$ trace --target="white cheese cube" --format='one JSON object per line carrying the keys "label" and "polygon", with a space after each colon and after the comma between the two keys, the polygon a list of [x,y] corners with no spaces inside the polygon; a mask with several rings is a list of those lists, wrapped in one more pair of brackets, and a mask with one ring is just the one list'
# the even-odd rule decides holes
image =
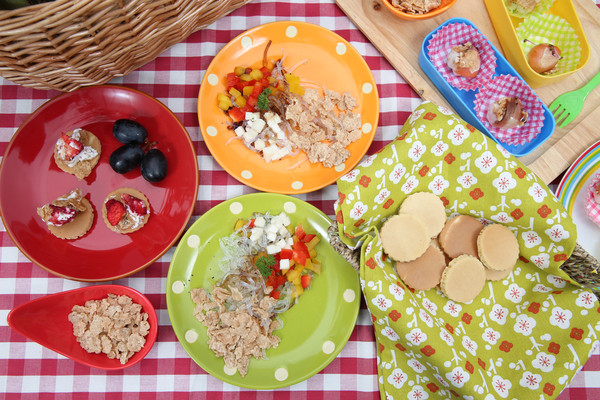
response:
{"label": "white cheese cube", "polygon": [[263,233],[263,229],[259,227],[254,227],[256,228],[252,228],[251,231],[250,240],[254,242],[258,242],[258,240],[262,237]]}
{"label": "white cheese cube", "polygon": [[293,238],[291,237],[287,239],[287,243],[289,247],[292,247],[294,243]]}
{"label": "white cheese cube", "polygon": [[260,119],[260,113],[256,112],[246,112],[245,117],[246,120],[251,121],[258,119]]}
{"label": "white cheese cube", "polygon": [[240,126],[234,130],[234,131],[238,137],[243,136],[245,132],[245,131],[244,127]]}
{"label": "white cheese cube", "polygon": [[254,128],[249,127],[246,130],[245,134],[244,132],[244,140],[247,142],[251,142],[258,136],[258,132],[253,129]]}
{"label": "white cheese cube", "polygon": [[265,228],[265,231],[268,233],[272,233],[276,234],[278,231],[278,229],[276,225],[271,222],[272,223],[268,224]]}
{"label": "white cheese cube", "polygon": [[291,221],[289,217],[285,212],[281,212],[278,216],[284,226],[287,226],[291,224]]}
{"label": "white cheese cube", "polygon": [[275,245],[267,245],[266,248],[268,254],[276,254],[280,252],[281,250],[281,248],[279,246]]}
{"label": "white cheese cube", "polygon": [[260,216],[256,218],[254,222],[254,226],[257,227],[263,228],[265,225],[265,221],[264,217]]}
{"label": "white cheese cube", "polygon": [[280,237],[281,236],[286,237],[290,234],[289,233],[287,229],[285,226],[282,226],[279,230]]}
{"label": "white cheese cube", "polygon": [[288,149],[285,147],[283,148],[279,148],[275,154],[272,157],[273,160],[277,160],[282,158],[288,155],[289,153]]}
{"label": "white cheese cube", "polygon": [[272,232],[268,232],[267,235],[267,239],[271,242],[275,242],[275,241],[277,238],[277,234]]}
{"label": "white cheese cube", "polygon": [[256,139],[253,144],[255,148],[259,151],[262,151],[265,147],[265,142],[264,140],[259,138],[260,139]]}
{"label": "white cheese cube", "polygon": [[278,151],[278,147],[274,145],[268,145],[270,146],[266,146],[263,150],[263,156],[266,162],[272,161],[273,159],[274,154]]}
{"label": "white cheese cube", "polygon": [[276,245],[280,247],[280,248],[284,248],[287,244],[287,243],[285,239],[279,239],[281,240],[277,241]]}
{"label": "white cheese cube", "polygon": [[290,267],[290,260],[288,259],[281,259],[279,264],[280,270],[288,270]]}
{"label": "white cheese cube", "polygon": [[252,129],[260,133],[264,128],[266,124],[266,123],[263,119],[259,118],[254,120],[253,120],[251,124]]}

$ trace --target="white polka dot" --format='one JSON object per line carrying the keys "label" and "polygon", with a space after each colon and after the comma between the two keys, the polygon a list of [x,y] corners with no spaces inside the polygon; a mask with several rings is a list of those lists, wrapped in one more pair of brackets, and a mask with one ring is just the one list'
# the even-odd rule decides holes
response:
{"label": "white polka dot", "polygon": [[233,202],[230,206],[230,212],[235,215],[240,214],[243,210],[243,206],[241,203],[237,202]]}
{"label": "white polka dot", "polygon": [[291,186],[294,190],[298,190],[302,189],[303,185],[304,184],[300,181],[294,181]]}
{"label": "white polka dot", "polygon": [[346,167],[344,163],[340,163],[342,164],[339,164],[334,167],[335,171],[340,172],[344,171]]}
{"label": "white polka dot", "polygon": [[198,334],[195,330],[191,329],[185,332],[185,338],[188,343],[192,343],[196,342],[198,338]]}
{"label": "white polka dot", "polygon": [[351,289],[348,289],[343,293],[343,297],[346,302],[350,303],[354,301],[356,297],[356,295],[355,291]]}
{"label": "white polka dot", "polygon": [[217,131],[216,127],[212,126],[208,126],[206,130],[206,131],[208,135],[213,137],[217,135],[218,131]]}
{"label": "white polka dot", "polygon": [[247,170],[245,170],[241,172],[241,174],[242,178],[247,179],[251,179],[253,176],[252,172]]}
{"label": "white polka dot", "polygon": [[338,43],[336,46],[336,50],[337,54],[341,55],[345,54],[347,49],[345,44],[343,43]]}
{"label": "white polka dot", "polygon": [[216,86],[219,82],[219,80],[218,75],[210,73],[207,78],[207,82],[212,86]]}
{"label": "white polka dot", "polygon": [[224,369],[224,373],[230,376],[234,375],[237,371],[237,368],[231,368],[225,365],[223,371]]}
{"label": "white polka dot", "polygon": [[241,46],[244,48],[250,48],[253,44],[252,38],[248,36],[244,36],[241,40]]}
{"label": "white polka dot", "polygon": [[194,235],[190,235],[187,240],[187,245],[191,248],[198,248],[200,244],[200,239],[198,235],[192,234]]}
{"label": "white polka dot", "polygon": [[296,211],[296,204],[288,201],[289,202],[284,203],[284,211],[287,213],[295,213]]}
{"label": "white polka dot", "polygon": [[322,351],[326,354],[331,354],[334,352],[335,348],[335,344],[331,341],[327,340],[329,341],[325,341],[322,346]]}
{"label": "white polka dot", "polygon": [[288,377],[288,373],[287,369],[282,367],[283,368],[278,368],[275,372],[275,378],[279,381],[285,381]]}
{"label": "white polka dot", "polygon": [[181,281],[178,280],[178,281],[173,282],[172,286],[172,290],[175,294],[179,294],[183,292],[185,288],[185,284]]}
{"label": "white polka dot", "polygon": [[372,92],[373,88],[372,84],[370,83],[365,83],[364,85],[363,83],[362,89],[363,93],[368,94]]}
{"label": "white polka dot", "polygon": [[365,123],[364,125],[363,123],[362,129],[363,133],[370,133],[373,127],[372,126],[370,123]]}
{"label": "white polka dot", "polygon": [[298,32],[296,27],[292,25],[288,27],[287,26],[286,32],[286,36],[290,38],[292,38],[296,36]]}

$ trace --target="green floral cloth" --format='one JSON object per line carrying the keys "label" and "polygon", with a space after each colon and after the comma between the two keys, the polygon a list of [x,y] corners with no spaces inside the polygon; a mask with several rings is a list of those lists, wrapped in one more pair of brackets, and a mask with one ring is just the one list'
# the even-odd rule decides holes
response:
{"label": "green floral cloth", "polygon": [[[573,221],[548,188],[525,166],[502,148],[444,108],[425,102],[416,109],[401,130],[398,138],[377,153],[368,157],[353,170],[338,180],[339,198],[335,205],[340,237],[348,246],[361,248],[361,284],[366,303],[371,313],[376,337],[381,398],[422,400],[434,398],[497,399],[551,399],[557,397],[583,365],[598,342],[600,308],[593,293],[575,284],[559,267],[571,254],[576,243],[576,229]],[[450,300],[438,290],[415,291],[404,285],[383,253],[378,233],[383,220],[396,213],[406,195],[427,190],[439,196],[445,204],[448,216],[469,213],[484,222],[501,222],[515,231],[520,245],[520,258],[509,278],[495,282],[487,282],[479,296],[471,303],[457,303]]]}

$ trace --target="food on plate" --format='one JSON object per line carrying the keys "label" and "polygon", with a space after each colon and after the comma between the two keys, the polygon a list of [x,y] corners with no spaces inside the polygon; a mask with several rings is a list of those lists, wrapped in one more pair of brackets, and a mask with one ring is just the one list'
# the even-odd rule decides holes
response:
{"label": "food on plate", "polygon": [[141,173],[145,180],[149,182],[157,182],[161,181],[166,177],[168,170],[168,164],[167,159],[163,152],[156,148],[154,148],[147,151],[144,155],[141,162]]}
{"label": "food on plate", "polygon": [[110,154],[109,163],[113,170],[120,174],[124,174],[134,170],[139,167],[143,178],[147,181],[153,183],[159,182],[166,178],[168,170],[168,163],[165,154],[159,149],[155,147],[157,143],[149,141],[147,129],[138,122],[127,119],[118,119],[113,125],[113,135],[119,142],[125,143]]}
{"label": "food on plate", "polygon": [[208,328],[208,346],[219,357],[223,357],[226,367],[239,372],[242,377],[246,375],[251,357],[259,359],[266,358],[265,350],[279,346],[280,338],[272,333],[282,325],[277,316],[292,307],[309,287],[314,276],[321,273],[321,265],[317,258],[316,247],[320,240],[319,236],[305,231],[302,225],[293,226],[288,215],[283,212],[277,215],[255,213],[252,219],[237,221],[232,234],[219,240],[224,255],[219,264],[225,275],[212,287],[210,292],[202,288],[193,288],[190,293],[195,305],[194,316]]}
{"label": "food on plate", "polygon": [[395,267],[396,271],[401,279],[410,287],[417,290],[427,290],[433,288],[439,284],[444,270],[447,266],[445,254],[435,245],[431,243],[423,255],[412,261],[406,262],[396,262]]}
{"label": "food on plate", "polygon": [[456,74],[464,77],[471,78],[475,77],[479,72],[481,65],[481,58],[478,49],[470,42],[468,41],[460,45],[452,47],[452,48],[447,57],[447,66]]}
{"label": "food on plate", "polygon": [[484,286],[486,281],[485,269],[482,263],[475,257],[465,254],[453,259],[444,271],[442,275],[440,286],[441,290],[449,299],[459,302],[467,302],[471,301],[480,293]]}
{"label": "food on plate", "polygon": [[495,127],[506,130],[523,126],[528,118],[528,114],[524,109],[520,99],[516,97],[503,97],[493,103],[488,107],[487,116],[488,122]]}
{"label": "food on plate", "polygon": [[129,144],[124,144],[112,152],[109,158],[109,164],[114,171],[120,174],[124,174],[137,168],[141,163],[144,156],[144,150],[137,144],[131,143]]}
{"label": "food on plate", "polygon": [[130,297],[123,295],[108,294],[106,298],[99,300],[89,300],[83,305],[73,305],[72,312],[68,315],[68,319],[73,325],[73,333],[83,349],[90,353],[105,353],[109,359],[117,359],[124,365],[134,354],[142,349],[146,342],[145,336],[149,333],[150,327],[148,320],[148,314],[142,311],[142,306],[134,302]]}
{"label": "food on plate", "polygon": [[399,209],[399,213],[411,214],[420,218],[425,224],[428,229],[430,238],[437,237],[445,225],[447,218],[444,205],[440,198],[434,194],[429,192],[419,192],[410,195],[403,201]]}
{"label": "food on plate", "polygon": [[596,173],[592,178],[587,188],[584,200],[584,206],[586,214],[591,221],[600,227],[600,173]]}
{"label": "food on plate", "polygon": [[383,249],[389,257],[395,261],[406,262],[414,260],[421,256],[427,249],[430,243],[429,230],[423,221],[415,215],[402,213],[392,216],[383,223],[380,233]]}
{"label": "food on plate", "polygon": [[496,271],[509,270],[513,268],[517,261],[519,256],[519,244],[513,232],[506,226],[499,224],[491,224],[484,227],[481,231],[477,239],[477,246],[479,258],[486,268]]}
{"label": "food on plate", "polygon": [[[300,77],[294,73],[297,68],[307,63],[307,59],[289,68],[283,65],[285,55],[280,59],[268,63],[267,56],[270,41],[264,53],[262,66],[253,68],[239,66],[226,76],[226,92],[217,96],[218,107],[226,113],[232,120],[230,127],[236,134],[231,140],[240,140],[251,150],[259,154],[268,163],[304,151],[308,157],[293,166],[294,167],[307,160],[313,163],[321,163],[326,167],[332,167],[343,163],[351,154],[345,147],[362,137],[361,114],[353,111],[357,108],[357,100],[348,92],[340,93],[323,88],[322,92],[313,88],[305,89]],[[327,84],[307,82],[308,85],[318,86]]]}
{"label": "food on plate", "polygon": [[541,0],[504,0],[508,10],[513,13],[519,15],[526,15],[532,12],[540,1]]}
{"label": "food on plate", "polygon": [[532,47],[528,54],[528,62],[531,68],[536,72],[542,74],[551,74],[561,58],[561,50],[553,44],[545,43],[540,43]]}
{"label": "food on plate", "polygon": [[120,142],[126,144],[131,144],[131,143],[140,145],[144,143],[148,137],[148,133],[145,127],[141,124],[136,121],[128,119],[120,119],[114,122],[112,132],[114,137]]}
{"label": "food on plate", "polygon": [[75,239],[80,237],[87,233],[93,224],[94,216],[94,212],[91,204],[83,195],[81,189],[78,188],[37,209],[37,213],[47,225],[50,232],[55,236],[62,239]]}
{"label": "food on plate", "polygon": [[145,195],[136,189],[128,188],[121,188],[112,192],[105,198],[102,209],[103,218],[108,228],[115,232],[123,234],[128,234],[136,231],[142,228],[147,222],[150,216],[150,205],[148,200]]}
{"label": "food on plate", "polygon": [[440,233],[439,237],[439,241],[445,253],[451,258],[455,258],[461,255],[466,254],[476,257],[478,256],[477,243],[477,238],[484,226],[478,219],[469,215],[457,215],[447,221]]}
{"label": "food on plate", "polygon": [[92,133],[83,129],[78,128],[62,134],[55,144],[54,153],[54,159],[58,167],[65,172],[75,175],[80,181],[89,175],[100,159],[101,151],[101,144],[98,138]]}
{"label": "food on plate", "polygon": [[414,14],[425,14],[436,8],[438,8],[441,4],[441,0],[389,0],[394,7],[403,12]]}

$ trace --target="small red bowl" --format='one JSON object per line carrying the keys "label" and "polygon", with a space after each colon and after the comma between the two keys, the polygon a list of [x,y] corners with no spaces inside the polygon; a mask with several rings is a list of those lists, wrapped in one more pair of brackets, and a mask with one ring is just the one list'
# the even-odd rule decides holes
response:
{"label": "small red bowl", "polygon": [[[10,311],[7,318],[8,325],[17,332],[30,339],[56,352],[73,360],[91,367],[107,370],[118,370],[130,367],[143,359],[151,349],[156,339],[158,328],[158,319],[154,308],[149,299],[139,292],[131,288],[119,285],[99,285],[90,286],[54,294],[35,299],[20,305]],[[99,300],[106,297],[111,293],[117,295],[125,295],[131,298],[133,302],[142,305],[142,311],[148,314],[148,321],[150,328],[144,347],[136,353],[123,365],[118,359],[110,359],[104,354],[89,353],[81,347],[73,333],[73,325],[67,318],[74,305],[84,305],[87,300]]]}
{"label": "small red bowl", "polygon": [[381,0],[384,6],[392,13],[399,18],[406,20],[422,20],[434,17],[441,14],[446,11],[453,6],[458,0],[442,0],[441,5],[427,13],[423,14],[416,14],[408,13],[401,11],[393,6],[390,0]]}

